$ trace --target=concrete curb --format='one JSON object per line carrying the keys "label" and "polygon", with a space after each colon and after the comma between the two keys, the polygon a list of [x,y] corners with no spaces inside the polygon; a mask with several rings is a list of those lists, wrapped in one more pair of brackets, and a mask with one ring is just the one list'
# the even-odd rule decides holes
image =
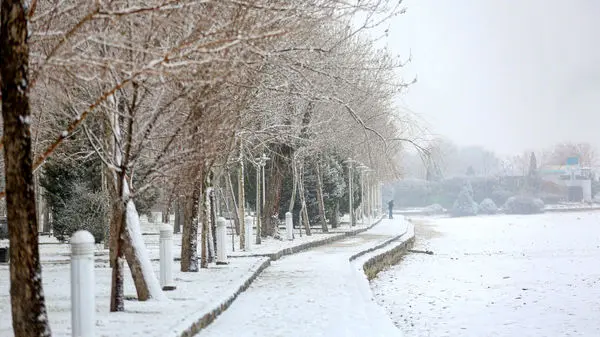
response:
{"label": "concrete curb", "polygon": [[[369,258],[362,263],[362,268],[367,280],[371,280],[376,277],[378,273],[392,265],[397,264],[401,259],[413,245],[415,239],[414,226],[410,221],[404,233],[366,250],[358,253],[348,258],[351,262],[362,256],[376,251],[382,249],[386,250]],[[409,226],[413,228],[409,232]],[[397,241],[397,245],[393,243]]]}
{"label": "concrete curb", "polygon": [[281,250],[275,253],[253,254],[246,255],[228,256],[228,258],[253,257],[267,257],[274,261],[279,259],[285,256],[298,253],[309,249],[314,248],[337,241],[341,240],[350,236],[354,236],[361,233],[371,229],[382,221],[384,217],[382,216],[372,224],[366,227],[338,234],[334,234],[330,237],[301,244],[297,246],[288,247]]}
{"label": "concrete curb", "polygon": [[546,209],[545,208],[544,213],[562,213],[579,212],[598,211],[600,211],[600,207],[585,207],[585,208],[557,209]]}
{"label": "concrete curb", "polygon": [[350,257],[349,260],[351,262],[364,255],[374,251],[382,248],[399,239],[407,233],[407,228],[403,233],[393,237],[387,240],[382,243],[368,249],[355,254]]}
{"label": "concrete curb", "polygon": [[256,254],[241,256],[230,257],[232,258],[255,257],[264,257],[268,258],[244,283],[239,289],[216,307],[205,314],[197,320],[188,328],[178,335],[182,337],[189,337],[198,333],[214,321],[222,313],[229,308],[236,298],[243,292],[248,289],[254,280],[269,266],[271,261],[277,260],[284,256],[301,252],[305,250],[313,248],[337,241],[366,231],[379,224],[384,217],[382,216],[370,226],[363,228],[338,234],[324,239],[306,243],[296,246],[285,248],[275,253],[265,254]]}
{"label": "concrete curb", "polygon": [[230,306],[239,295],[246,290],[247,290],[252,283],[270,264],[271,260],[265,260],[252,274],[238,289],[219,305],[193,322],[191,326],[182,332],[177,334],[178,336],[185,337],[193,336],[198,333],[204,328],[214,321],[217,317],[230,307]]}

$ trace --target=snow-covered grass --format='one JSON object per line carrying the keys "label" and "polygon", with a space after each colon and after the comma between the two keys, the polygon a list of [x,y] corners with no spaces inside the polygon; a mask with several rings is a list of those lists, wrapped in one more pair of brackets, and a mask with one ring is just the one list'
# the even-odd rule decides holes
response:
{"label": "snow-covered grass", "polygon": [[[174,262],[174,282],[177,287],[175,291],[165,292],[168,301],[151,301],[143,303],[128,299],[125,304],[126,312],[109,314],[109,303],[111,270],[108,265],[108,251],[103,244],[97,244],[95,253],[96,275],[97,336],[160,336],[177,335],[187,329],[202,316],[218,306],[235,293],[268,258],[246,256],[252,254],[273,254],[283,249],[334,236],[349,231],[366,228],[366,224],[352,227],[345,224],[328,234],[316,233],[310,236],[299,236],[297,230],[294,241],[265,239],[261,245],[254,245],[250,252],[239,252],[239,238],[235,238],[236,257],[229,260],[230,264],[223,266],[210,265],[210,269],[202,269],[197,273],[179,273],[179,262]],[[50,321],[54,336],[70,336],[70,331],[70,254],[70,244],[60,243],[54,237],[40,236],[40,251],[43,268],[42,274]],[[158,230],[160,222],[151,223],[142,215],[140,223],[141,230],[145,235],[136,235],[143,238],[150,259],[154,260],[146,269],[158,274],[159,242]],[[9,282],[0,282],[0,313],[4,318],[0,323],[0,336],[12,336],[10,313]],[[125,278],[125,293],[128,298],[136,298],[135,289],[128,269]],[[181,250],[181,234],[174,234],[174,256],[179,259]],[[0,280],[9,280],[8,265],[0,263]],[[231,244],[227,248],[231,253]]]}
{"label": "snow-covered grass", "polygon": [[[266,238],[262,238],[262,241],[260,245],[255,244],[255,237],[252,238],[252,245],[250,251],[246,251],[240,250],[239,237],[234,238],[235,246],[235,251],[231,252],[232,245],[230,240],[232,235],[228,235],[228,256],[242,256],[255,255],[272,254],[287,248],[303,244],[317,241],[329,238],[333,236],[338,236],[343,235],[343,233],[367,228],[368,224],[358,224],[352,227],[347,223],[345,223],[334,229],[330,228],[328,233],[316,232],[315,230],[309,237],[303,233],[301,237],[296,229],[294,239],[290,241],[285,239],[281,240],[270,237]],[[279,232],[284,236],[285,232]]]}
{"label": "snow-covered grass", "polygon": [[[231,260],[229,265],[220,266],[210,265],[210,269],[202,269],[196,273],[181,273],[177,262],[173,267],[176,290],[167,292],[168,301],[138,302],[134,300],[127,300],[125,304],[126,312],[109,314],[109,303],[111,271],[107,263],[96,263],[96,312],[97,325],[96,336],[172,336],[182,332],[203,315],[213,309],[234,293],[260,266],[267,258],[244,257]],[[45,264],[43,268],[43,283],[53,336],[70,336],[70,279],[69,264]],[[3,318],[0,322],[0,336],[12,336],[9,290],[9,282],[2,281],[0,285],[0,314]],[[125,296],[135,298],[135,287],[127,269],[125,281]],[[0,265],[0,280],[9,280],[8,265]],[[158,263],[152,263],[156,273],[159,269]]]}
{"label": "snow-covered grass", "polygon": [[364,275],[360,275],[357,266],[349,261],[350,256],[378,245],[405,232],[407,223],[401,217],[394,220],[383,220],[382,223],[363,233],[323,246],[277,260],[259,276],[246,292],[241,295],[227,311],[205,330],[199,336],[284,336],[288,337],[301,336],[366,336],[379,337],[400,336],[399,332],[391,321],[372,299],[372,295]]}
{"label": "snow-covered grass", "polygon": [[551,213],[535,215],[504,215],[450,219],[416,219],[416,249],[434,251],[434,255],[410,254],[398,265],[380,274],[372,284],[372,288],[380,305],[384,306],[405,336],[600,336],[600,267],[600,212],[580,213]]}
{"label": "snow-covered grass", "polygon": [[[240,250],[239,236],[234,236],[232,241],[231,231],[232,221],[228,221],[229,227],[227,237],[226,248],[229,256],[245,256],[273,254],[281,250],[306,243],[322,240],[331,236],[368,227],[367,224],[358,224],[352,227],[347,223],[343,223],[337,228],[334,229],[330,228],[330,233],[323,233],[319,231],[313,231],[312,236],[307,236],[303,233],[301,237],[297,228],[294,232],[294,240],[290,241],[285,239],[281,240],[270,238],[263,238],[260,245],[255,244],[255,236],[251,237],[252,243],[252,247],[250,251],[246,251]],[[59,262],[66,263],[70,260],[70,245],[58,242],[54,237],[40,236],[40,253],[42,262],[46,263],[50,262],[55,263]],[[155,260],[159,259],[159,239],[158,230],[161,224],[160,222],[148,222],[147,217],[143,214],[140,218],[140,224],[143,235],[142,237],[145,243],[150,259]],[[181,234],[173,234],[174,249],[173,251],[175,259],[180,259],[181,255]],[[97,244],[95,254],[98,260],[108,261],[108,250],[104,248],[103,244]],[[198,253],[200,253],[201,246],[198,244]],[[201,235],[199,230],[198,238]]]}

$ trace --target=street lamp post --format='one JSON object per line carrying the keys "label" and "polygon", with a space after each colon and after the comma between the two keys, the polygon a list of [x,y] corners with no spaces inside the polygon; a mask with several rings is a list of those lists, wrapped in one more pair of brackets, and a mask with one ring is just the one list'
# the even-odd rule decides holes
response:
{"label": "street lamp post", "polygon": [[260,158],[260,162],[262,178],[262,205],[264,208],[265,200],[266,202],[265,195],[265,189],[266,191],[265,184],[265,172],[264,168],[266,164],[266,160],[267,162],[270,158],[268,157],[263,153],[261,157]]}
{"label": "street lamp post", "polygon": [[243,153],[240,145],[240,152],[238,160],[238,214],[240,225],[240,249],[245,249],[246,245],[246,240],[250,240],[252,238],[246,238],[246,232],[245,211],[244,206],[245,202],[244,187],[244,170]]}
{"label": "street lamp post", "polygon": [[366,195],[367,193],[366,202],[366,211],[368,218],[368,222],[369,226],[372,222],[373,216],[373,191],[372,187],[373,183],[373,175],[371,174],[375,171],[371,169],[367,169],[366,171],[367,175],[367,182]]}
{"label": "street lamp post", "polygon": [[380,211],[385,214],[384,212],[383,197],[383,184],[384,183],[380,182],[378,187],[377,194],[379,211]]}
{"label": "street lamp post", "polygon": [[353,182],[352,165],[355,161],[350,158],[349,157],[346,161],[346,162],[348,166],[348,172],[349,188],[348,193],[349,191],[349,220],[350,226],[354,226],[355,225],[354,221],[353,208],[353,193],[352,184]]}
{"label": "street lamp post", "polygon": [[[257,231],[256,240],[256,244],[261,244],[261,233],[262,229],[261,218],[261,214],[264,210],[265,198],[265,176],[264,169],[266,162],[269,158],[263,153],[262,156],[255,159],[257,163],[256,168],[256,197],[255,201],[256,207],[256,221]],[[262,185],[261,182],[261,177],[262,179]]]}
{"label": "street lamp post", "polygon": [[260,177],[261,167],[260,162],[256,167],[256,187],[255,208],[256,212],[255,217],[256,229],[257,227],[256,234],[256,245],[261,244],[261,207],[262,202],[260,200],[261,190]]}
{"label": "street lamp post", "polygon": [[364,183],[366,170],[369,168],[361,163],[357,168],[358,168],[360,172],[360,176],[361,196],[360,212],[361,216],[361,223],[364,224],[365,212],[366,214],[365,208],[366,204],[365,203]]}

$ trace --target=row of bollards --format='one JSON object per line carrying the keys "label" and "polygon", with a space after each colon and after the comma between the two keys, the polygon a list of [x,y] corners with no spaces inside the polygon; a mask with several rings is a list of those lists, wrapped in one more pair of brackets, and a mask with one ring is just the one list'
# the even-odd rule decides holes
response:
{"label": "row of bollards", "polygon": [[[87,231],[81,230],[74,233],[71,238],[71,303],[72,337],[93,337],[96,322],[95,315],[95,294],[94,259],[95,241],[93,235]],[[173,281],[173,226],[164,223],[160,228],[159,246],[160,264],[160,285],[164,291],[177,289]],[[226,219],[218,216],[217,223],[217,245],[216,264],[227,264],[226,239]],[[245,219],[245,251],[251,251],[251,244],[252,230],[254,219],[248,215]],[[292,214],[287,211],[285,220],[286,240],[293,240],[293,225]]]}
{"label": "row of bollards", "polygon": [[[95,335],[95,292],[94,261],[95,239],[89,231],[80,230],[73,234],[70,241],[71,247],[71,305],[72,337],[91,337]],[[163,290],[167,291],[176,289],[173,280],[173,226],[164,223],[160,228],[159,246],[160,264],[160,284]],[[217,220],[217,264],[227,264],[226,243],[226,220],[220,216]]]}
{"label": "row of bollards", "polygon": [[[254,218],[250,216],[246,216],[244,220],[245,226],[245,236],[246,238],[244,247],[245,251],[251,251],[252,247],[250,238],[252,237],[253,233],[252,229],[254,224]],[[286,211],[285,215],[285,219],[286,239],[289,240],[293,240],[293,220],[292,213]]]}

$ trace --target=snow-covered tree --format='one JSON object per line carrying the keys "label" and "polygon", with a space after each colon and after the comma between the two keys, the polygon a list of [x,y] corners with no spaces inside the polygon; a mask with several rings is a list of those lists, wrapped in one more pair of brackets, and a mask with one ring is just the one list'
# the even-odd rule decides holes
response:
{"label": "snow-covered tree", "polygon": [[466,182],[464,186],[460,192],[452,208],[451,214],[456,217],[463,216],[468,216],[477,215],[478,211],[478,207],[477,203],[473,199],[473,191],[470,183]]}
{"label": "snow-covered tree", "polygon": [[7,216],[10,244],[10,284],[13,334],[20,337],[51,336],[42,283],[41,265],[38,244],[38,231],[32,157],[31,120],[31,110],[29,89],[30,77],[28,71],[30,51],[27,39],[28,35],[28,12],[24,1],[8,0],[0,2],[0,77],[1,88],[4,156],[4,173],[6,193]]}
{"label": "snow-covered tree", "polygon": [[499,211],[497,206],[492,199],[486,198],[479,205],[479,213],[484,214],[495,214]]}
{"label": "snow-covered tree", "polygon": [[[194,270],[198,223],[208,226],[208,215],[204,214],[208,177],[241,153],[241,164],[263,150],[271,159],[267,168],[269,195],[264,214],[269,221],[279,211],[281,183],[292,167],[316,169],[318,177],[325,176],[317,159],[330,152],[343,158],[354,157],[374,169],[380,178],[398,175],[397,161],[403,137],[400,117],[396,115],[392,103],[397,92],[407,85],[394,74],[403,65],[385,51],[375,49],[372,39],[359,33],[400,12],[397,2],[373,0],[352,2],[329,0],[294,3],[264,0],[207,2],[198,0],[167,2],[158,0],[118,2],[69,0],[33,2],[27,13],[21,1],[2,1],[2,22],[2,47],[4,139],[7,191],[11,195],[16,172],[13,159],[35,155],[24,174],[39,167],[62,145],[76,134],[87,139],[89,147],[76,154],[81,157],[96,156],[103,165],[104,192],[109,196],[111,264],[113,268],[111,311],[123,310],[123,259],[128,261],[139,300],[164,298],[141,239],[137,201],[159,185],[163,192],[167,211],[172,200],[185,199],[182,269]],[[9,218],[20,226],[12,251],[25,254],[22,261],[30,261],[28,275],[40,275],[36,241],[32,239],[36,209],[25,200],[34,194],[7,196]],[[40,278],[21,280],[16,275],[14,282],[23,281],[16,289],[39,295],[33,300],[12,308],[38,315],[38,321],[15,322],[15,329],[47,329]],[[36,135],[32,151],[26,138],[19,144],[10,135],[15,125],[27,130],[32,125]],[[325,208],[326,181],[317,181],[321,219]],[[24,100],[23,112],[4,107],[14,100]],[[10,42],[8,31],[20,33],[18,43]],[[305,185],[304,174],[296,174],[299,191]],[[35,105],[36,114],[30,118],[29,102]],[[267,221],[265,235],[276,227]],[[207,240],[201,240],[204,262]],[[16,23],[18,30],[6,28]],[[21,69],[29,63],[25,76]]]}

